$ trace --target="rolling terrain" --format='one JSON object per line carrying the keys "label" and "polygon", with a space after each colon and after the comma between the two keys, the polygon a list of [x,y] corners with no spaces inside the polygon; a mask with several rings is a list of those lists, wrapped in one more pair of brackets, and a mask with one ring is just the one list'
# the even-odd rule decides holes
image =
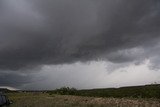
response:
{"label": "rolling terrain", "polygon": [[81,90],[77,90],[73,88],[64,87],[62,88],[51,91],[21,91],[15,92],[17,91],[7,93],[8,96],[10,100],[14,103],[9,106],[12,107],[160,107],[160,85],[156,84],[156,85],[135,86],[129,87],[113,88],[99,89]]}

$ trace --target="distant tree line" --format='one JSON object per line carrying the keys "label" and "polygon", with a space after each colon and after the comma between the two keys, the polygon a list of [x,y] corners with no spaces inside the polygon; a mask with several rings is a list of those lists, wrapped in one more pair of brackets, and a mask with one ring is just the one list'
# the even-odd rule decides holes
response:
{"label": "distant tree line", "polygon": [[75,88],[66,87],[62,87],[62,88],[51,91],[49,91],[49,94],[54,94],[67,95],[76,95],[77,91],[77,89]]}

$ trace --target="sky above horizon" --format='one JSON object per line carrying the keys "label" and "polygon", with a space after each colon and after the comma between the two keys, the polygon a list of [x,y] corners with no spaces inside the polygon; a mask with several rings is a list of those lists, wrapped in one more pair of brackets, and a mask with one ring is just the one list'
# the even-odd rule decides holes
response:
{"label": "sky above horizon", "polygon": [[19,89],[56,89],[65,86],[74,87],[79,89],[96,88],[118,87],[122,86],[141,85],[155,83],[160,83],[160,4],[160,0],[142,0],[138,1],[128,0],[44,0],[0,0],[0,77],[0,86],[7,86]]}

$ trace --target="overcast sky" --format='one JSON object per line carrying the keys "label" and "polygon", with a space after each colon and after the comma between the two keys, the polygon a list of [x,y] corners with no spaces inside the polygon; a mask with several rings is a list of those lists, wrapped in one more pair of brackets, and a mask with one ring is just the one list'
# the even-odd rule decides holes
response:
{"label": "overcast sky", "polygon": [[0,86],[6,86],[21,89],[53,89],[65,86],[74,87],[79,89],[116,87],[132,85],[139,85],[150,84],[155,82],[160,83],[160,4],[160,0],[0,0]]}

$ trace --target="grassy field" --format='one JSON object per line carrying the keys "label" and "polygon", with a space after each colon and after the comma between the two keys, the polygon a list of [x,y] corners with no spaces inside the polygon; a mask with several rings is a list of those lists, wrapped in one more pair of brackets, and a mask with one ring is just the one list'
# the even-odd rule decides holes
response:
{"label": "grassy field", "polygon": [[110,98],[92,97],[75,96],[67,95],[56,95],[52,94],[52,95],[45,93],[9,93],[8,95],[9,99],[13,101],[13,104],[10,105],[10,107],[160,107],[160,99],[144,99],[140,98],[136,99],[130,98]]}

